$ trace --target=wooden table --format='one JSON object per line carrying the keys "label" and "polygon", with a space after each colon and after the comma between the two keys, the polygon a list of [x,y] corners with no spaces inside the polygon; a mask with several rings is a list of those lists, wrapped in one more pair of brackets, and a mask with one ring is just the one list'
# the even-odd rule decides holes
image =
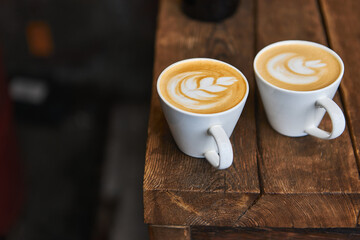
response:
{"label": "wooden table", "polygon": [[[237,239],[241,237],[247,239],[313,237],[319,239],[360,238],[360,161],[360,86],[356,83],[360,76],[360,0],[304,0],[300,1],[278,0],[242,0],[234,16],[220,23],[207,23],[191,20],[181,12],[179,0],[162,0],[160,4],[157,27],[153,93],[151,104],[143,188],[145,222],[149,224],[150,239]],[[347,126],[343,134],[335,140],[325,141],[309,136],[298,138],[289,138],[276,133],[268,124],[254,79],[252,62],[258,50],[271,43],[287,39],[296,39],[313,41],[332,47],[342,58],[345,65],[345,74],[339,91],[334,99],[342,108],[346,116]],[[241,117],[231,137],[234,150],[234,163],[229,169],[220,171],[213,168],[205,160],[188,157],[177,149],[164,118],[155,89],[155,82],[160,72],[167,66],[176,61],[193,57],[207,57],[219,59],[234,65],[244,73],[250,83],[250,94]],[[327,116],[322,123],[322,128],[331,128],[330,120]]]}

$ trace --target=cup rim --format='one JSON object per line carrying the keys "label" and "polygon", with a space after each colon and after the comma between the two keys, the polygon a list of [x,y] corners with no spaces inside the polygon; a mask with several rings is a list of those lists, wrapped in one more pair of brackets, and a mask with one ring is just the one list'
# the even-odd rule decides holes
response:
{"label": "cup rim", "polygon": [[[334,51],[328,47],[319,43],[303,40],[285,40],[281,41],[275,42],[266,46],[259,51],[256,55],[253,62],[253,68],[257,78],[267,85],[280,91],[286,92],[294,94],[307,94],[319,92],[323,91],[337,84],[342,80],[344,73],[344,64],[342,60],[338,54]],[[256,67],[256,62],[260,55],[269,49],[276,46],[280,45],[293,44],[297,44],[295,43],[299,43],[307,45],[315,46],[325,50],[326,51],[331,54],[337,59],[340,64],[341,68],[341,71],[335,81],[334,81],[330,84],[322,88],[313,90],[307,90],[303,91],[291,90],[279,87],[267,81],[261,76]]]}
{"label": "cup rim", "polygon": [[[243,73],[238,69],[232,65],[223,61],[211,58],[204,58],[200,57],[198,58],[190,58],[181,60],[173,63],[164,69],[160,74],[157,79],[157,84],[156,82],[157,90],[157,94],[166,105],[175,110],[182,113],[193,116],[202,117],[217,116],[225,114],[232,111],[237,108],[245,102],[248,96],[249,92],[249,85],[247,79]],[[194,113],[189,111],[183,110],[169,103],[162,95],[160,89],[160,80],[164,73],[168,70],[176,65],[180,64],[184,62],[193,61],[198,61],[201,60],[217,62],[224,64],[232,68],[238,72],[243,77],[246,87],[246,91],[244,96],[240,102],[231,108],[224,111],[213,113]]]}

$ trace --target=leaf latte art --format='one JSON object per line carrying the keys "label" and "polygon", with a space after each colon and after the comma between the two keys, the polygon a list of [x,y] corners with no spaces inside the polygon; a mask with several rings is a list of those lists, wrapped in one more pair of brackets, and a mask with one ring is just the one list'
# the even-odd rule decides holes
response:
{"label": "leaf latte art", "polygon": [[293,84],[307,84],[312,83],[319,80],[327,71],[326,64],[321,62],[321,60],[310,60],[306,61],[304,57],[299,55],[295,53],[282,53],[270,59],[267,65],[267,69],[270,74],[275,78],[283,82]]}
{"label": "leaf latte art", "polygon": [[223,65],[217,62],[208,62],[204,60],[198,60],[198,61],[180,64],[179,66],[166,71],[160,80],[161,82],[160,86],[161,92],[164,97],[170,104],[183,110],[195,113],[213,113],[225,111],[235,106],[241,101],[245,94],[246,90],[246,86],[242,75],[235,70],[225,64]]}
{"label": "leaf latte art", "polygon": [[341,65],[335,56],[320,46],[302,43],[289,43],[272,46],[261,51],[256,58],[255,67],[262,78],[268,82],[278,87],[285,89],[297,91],[310,91],[323,88],[334,82],[339,76],[341,72]]}
{"label": "leaf latte art", "polygon": [[227,90],[232,91],[228,88],[232,85],[238,80],[234,77],[221,77],[217,78],[208,76],[199,72],[189,72],[185,73],[182,73],[175,76],[170,80],[167,88],[174,101],[175,101],[187,108],[192,109],[208,109],[227,101],[231,98],[231,94],[226,94]]}

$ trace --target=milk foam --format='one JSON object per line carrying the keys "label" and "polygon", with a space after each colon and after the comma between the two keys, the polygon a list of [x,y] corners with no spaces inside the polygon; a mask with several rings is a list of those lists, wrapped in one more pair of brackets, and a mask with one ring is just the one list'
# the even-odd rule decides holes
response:
{"label": "milk foam", "polygon": [[326,73],[327,69],[327,65],[320,60],[308,60],[307,62],[305,57],[295,53],[288,52],[279,54],[271,58],[268,62],[266,67],[270,75],[276,79],[286,83],[293,84],[309,84],[317,81]]}
{"label": "milk foam", "polygon": [[270,46],[261,51],[256,57],[256,61],[255,66],[256,70],[263,79],[271,84],[284,89],[296,91],[310,91],[323,88],[334,82],[340,75],[343,69],[341,64],[335,55],[320,45],[302,43],[301,41],[290,41],[287,43],[273,45],[275,46]]}
{"label": "milk foam", "polygon": [[161,96],[171,105],[185,111],[202,114],[209,114],[222,112],[231,109],[241,102],[248,90],[246,81],[243,76],[238,70],[227,64],[219,61],[207,59],[195,59],[177,63],[165,70],[158,79],[158,89]]}
{"label": "milk foam", "polygon": [[167,86],[167,90],[173,101],[189,109],[200,110],[204,110],[213,108],[218,105],[224,104],[226,102],[231,98],[231,95],[224,94],[229,88],[232,85],[239,80],[234,77],[229,76],[223,77],[209,76],[209,74],[198,71],[192,71],[178,74],[173,76],[169,81]]}

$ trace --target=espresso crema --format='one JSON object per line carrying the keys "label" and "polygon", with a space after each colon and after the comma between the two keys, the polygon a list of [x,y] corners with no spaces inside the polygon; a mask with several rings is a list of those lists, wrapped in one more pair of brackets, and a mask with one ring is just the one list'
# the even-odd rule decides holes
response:
{"label": "espresso crema", "polygon": [[341,72],[341,65],[334,55],[322,48],[310,44],[292,43],[286,43],[288,44],[276,45],[264,50],[257,58],[255,64],[256,69],[262,78],[268,82],[278,87],[290,90],[299,91],[309,91],[323,88],[334,82],[339,76]]}
{"label": "espresso crema", "polygon": [[224,63],[211,60],[202,59],[200,60],[192,60],[182,62],[171,67],[164,72],[159,80],[159,86],[161,94],[170,104],[178,108],[189,112],[205,114],[216,113],[225,111],[237,105],[244,97],[246,93],[246,84],[244,79],[238,71]]}

